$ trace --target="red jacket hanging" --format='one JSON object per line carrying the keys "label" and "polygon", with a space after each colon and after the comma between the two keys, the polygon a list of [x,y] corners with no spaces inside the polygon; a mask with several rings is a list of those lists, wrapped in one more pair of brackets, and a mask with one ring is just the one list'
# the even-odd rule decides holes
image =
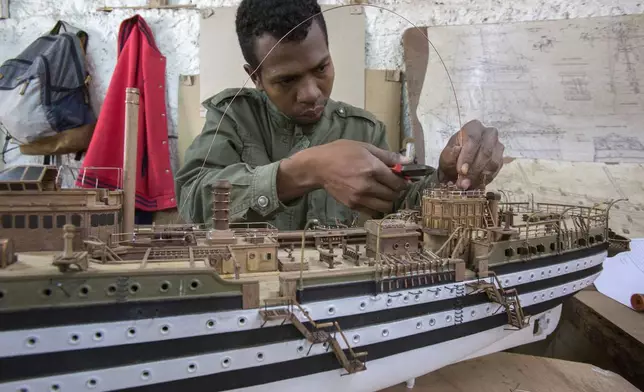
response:
{"label": "red jacket hanging", "polygon": [[145,211],[156,211],[176,207],[174,182],[170,162],[165,94],[165,72],[166,60],[156,46],[152,32],[142,17],[136,15],[121,23],[118,40],[118,59],[97,123],[96,127],[76,183],[80,187],[92,188],[96,187],[114,189],[122,187],[122,179],[118,170],[105,168],[122,168],[124,151],[125,93],[127,87],[137,87],[140,91],[140,104],[138,134],[136,197],[136,208]]}

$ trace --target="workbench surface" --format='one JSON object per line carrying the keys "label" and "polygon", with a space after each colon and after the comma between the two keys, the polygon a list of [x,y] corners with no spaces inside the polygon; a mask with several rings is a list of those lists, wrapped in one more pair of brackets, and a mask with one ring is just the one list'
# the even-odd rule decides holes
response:
{"label": "workbench surface", "polygon": [[386,389],[380,392],[525,392],[639,392],[639,390],[619,375],[587,364],[542,357],[501,352],[452,365],[416,379],[415,387],[410,390],[404,384]]}

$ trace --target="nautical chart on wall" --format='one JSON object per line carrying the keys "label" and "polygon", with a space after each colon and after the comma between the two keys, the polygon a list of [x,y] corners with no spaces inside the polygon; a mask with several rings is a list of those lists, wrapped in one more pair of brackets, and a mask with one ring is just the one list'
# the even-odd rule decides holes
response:
{"label": "nautical chart on wall", "polygon": [[[434,27],[423,28],[446,63],[456,89],[463,124],[472,119],[480,119],[485,125],[498,127],[508,157],[594,162],[644,162],[644,94],[644,45],[644,15],[519,23]],[[407,30],[403,40],[413,134],[417,140],[424,138],[424,155],[427,162],[437,162],[440,152],[451,135],[460,128],[453,92],[438,55],[417,30]]]}

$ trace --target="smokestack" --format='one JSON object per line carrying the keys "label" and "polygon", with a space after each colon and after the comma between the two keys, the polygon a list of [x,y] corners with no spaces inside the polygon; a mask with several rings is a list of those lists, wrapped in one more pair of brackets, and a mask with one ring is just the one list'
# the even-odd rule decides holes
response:
{"label": "smokestack", "polygon": [[212,187],[213,204],[212,209],[212,230],[210,230],[208,237],[208,242],[211,244],[231,244],[235,242],[235,237],[229,226],[229,200],[231,185],[228,180],[218,180]]}
{"label": "smokestack", "polygon": [[230,182],[227,180],[218,180],[213,187],[213,211],[212,218],[214,230],[220,230],[224,231],[229,230],[229,198],[231,186]]}

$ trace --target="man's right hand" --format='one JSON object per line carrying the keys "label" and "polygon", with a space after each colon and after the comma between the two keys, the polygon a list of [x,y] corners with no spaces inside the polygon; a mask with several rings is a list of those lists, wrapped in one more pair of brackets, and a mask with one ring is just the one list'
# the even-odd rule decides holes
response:
{"label": "man's right hand", "polygon": [[315,182],[337,200],[352,209],[365,213],[372,217],[379,213],[388,213],[392,211],[393,204],[408,185],[404,179],[393,173],[391,168],[397,164],[409,164],[409,160],[397,153],[381,149],[367,143],[348,140],[338,140],[330,143],[314,147],[305,151],[311,155],[312,173],[316,178]]}

